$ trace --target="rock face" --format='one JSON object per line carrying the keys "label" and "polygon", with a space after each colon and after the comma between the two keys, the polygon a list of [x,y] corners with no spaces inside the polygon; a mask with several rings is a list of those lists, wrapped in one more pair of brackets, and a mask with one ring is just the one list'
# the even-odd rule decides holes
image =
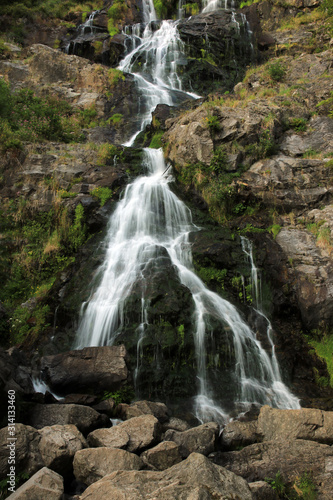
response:
{"label": "rock face", "polygon": [[170,429],[165,434],[164,439],[167,441],[173,441],[179,445],[179,449],[182,456],[186,457],[192,453],[201,453],[205,456],[214,451],[216,439],[219,431],[219,427],[216,423],[212,422],[210,423],[204,424],[189,430],[182,432],[178,432]]}
{"label": "rock face", "polygon": [[140,470],[143,466],[143,461],[137,456],[124,450],[105,448],[95,448],[78,451],[75,455],[73,464],[74,470],[74,474],[77,480],[89,485],[99,480],[115,471],[121,470],[125,471]]}
{"label": "rock face", "polygon": [[234,20],[230,11],[219,10],[213,13],[200,14],[181,21],[178,25],[180,36],[185,43],[185,53],[188,58],[188,63],[182,71],[182,76],[187,88],[192,88],[200,94],[217,88],[229,91],[241,78],[248,61],[257,59],[255,53],[251,47],[252,39],[243,18],[237,16]]}
{"label": "rock face", "polygon": [[97,428],[104,427],[108,427],[111,425],[109,419],[105,416],[101,415],[91,408],[85,406],[70,404],[66,405],[58,404],[47,404],[41,405],[39,404],[34,406],[28,418],[31,423],[35,428],[40,429],[47,426],[52,426],[57,424],[61,425],[74,424],[83,434],[87,434]]}
{"label": "rock face", "polygon": [[45,500],[46,498],[49,500],[61,500],[63,497],[64,488],[63,483],[63,479],[60,475],[46,467],[43,467],[9,497],[12,500]]}
{"label": "rock face", "polygon": [[99,498],[116,498],[120,500],[152,500],[156,498],[163,500],[170,500],[170,498],[180,498],[190,500],[196,498],[227,498],[238,497],[244,500],[250,500],[252,495],[246,481],[223,468],[217,467],[201,454],[192,453],[188,459],[162,472],[141,471],[137,472],[117,471],[90,486],[82,495],[81,500],[91,500]]}
{"label": "rock face", "polygon": [[91,347],[80,350],[72,351],[54,356],[49,356],[42,358],[41,367],[43,377],[52,389],[68,393],[76,391],[91,391],[95,392],[112,391],[118,390],[128,379],[128,371],[125,360],[126,356],[126,350],[124,346],[102,347]]}

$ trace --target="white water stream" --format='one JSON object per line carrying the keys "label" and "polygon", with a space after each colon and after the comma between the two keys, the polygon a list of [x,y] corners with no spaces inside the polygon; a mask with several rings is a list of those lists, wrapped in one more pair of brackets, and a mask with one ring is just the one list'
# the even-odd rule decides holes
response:
{"label": "white water stream", "polygon": [[[212,420],[224,423],[228,420],[228,413],[215,401],[208,374],[206,363],[207,356],[206,337],[211,334],[208,325],[208,318],[213,317],[220,325],[220,335],[225,335],[225,331],[231,331],[231,349],[235,356],[234,379],[236,397],[234,403],[237,409],[244,410],[252,404],[269,404],[282,408],[297,408],[298,402],[281,381],[275,356],[268,355],[233,305],[208,289],[193,271],[189,233],[199,229],[192,223],[190,209],[168,188],[173,176],[167,174],[162,150],[144,149],[144,164],[148,174],[138,178],[126,187],[124,195],[110,219],[107,238],[107,249],[104,262],[99,270],[100,283],[87,303],[83,304],[82,317],[77,335],[76,348],[113,344],[124,326],[124,305],[138,279],[144,282],[145,269],[167,252],[171,262],[178,273],[180,282],[190,290],[194,304],[193,332],[197,365],[198,392],[195,401],[195,414],[201,422]],[[137,135],[151,120],[151,111],[160,103],[175,104],[180,95],[190,97],[195,95],[183,93],[176,71],[181,55],[182,44],[177,31],[176,22],[163,21],[159,29],[154,32],[149,22],[156,19],[152,0],[144,0],[145,19],[147,24],[141,39],[135,29],[135,39],[130,52],[119,66],[121,70],[132,73],[136,79],[142,107],[141,118],[141,127],[126,145],[132,145]],[[136,379],[140,369],[141,346],[146,326],[149,320],[143,291],[141,321],[137,329],[138,337]]]}

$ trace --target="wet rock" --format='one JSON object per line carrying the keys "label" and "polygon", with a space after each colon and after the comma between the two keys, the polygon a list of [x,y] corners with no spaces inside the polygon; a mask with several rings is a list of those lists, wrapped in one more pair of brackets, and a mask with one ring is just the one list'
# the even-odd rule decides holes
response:
{"label": "wet rock", "polygon": [[113,448],[126,449],[129,442],[130,437],[128,433],[118,425],[108,429],[97,429],[89,434],[87,437],[87,440],[90,447],[104,447]]}
{"label": "wet rock", "polygon": [[41,438],[39,444],[40,453],[45,466],[65,476],[70,474],[73,459],[76,452],[87,446],[87,444],[81,432],[73,425],[54,425],[54,426],[42,428],[39,432]]}
{"label": "wet rock", "polygon": [[179,446],[179,450],[183,458],[186,457],[193,453],[199,453],[206,455],[214,451],[215,445],[219,430],[218,424],[211,422],[188,430],[183,432],[178,432],[170,429],[165,433],[164,438],[165,441],[173,441]]}
{"label": "wet rock", "polygon": [[236,15],[236,23],[229,10],[218,10],[213,13],[202,13],[181,21],[177,26],[181,38],[185,43],[185,53],[188,58],[188,62],[182,70],[182,76],[187,88],[192,88],[200,94],[208,92],[219,86],[220,89],[231,90],[237,81],[241,80],[247,60],[255,60],[255,53],[251,48],[251,38],[244,24],[244,20]]}
{"label": "wet rock", "polygon": [[119,449],[101,448],[93,448],[79,451],[75,455],[73,464],[74,470],[74,474],[77,480],[89,485],[110,474],[114,471],[121,470],[125,471],[140,470],[144,465],[142,460],[134,454],[124,450]]}
{"label": "wet rock", "polygon": [[41,368],[44,379],[52,389],[61,391],[67,393],[80,390],[85,391],[90,390],[96,393],[106,391],[114,391],[119,389],[128,379],[128,371],[125,360],[126,356],[126,350],[124,346],[105,346],[103,347],[91,347],[52,356],[47,356],[41,359]]}
{"label": "wet rock", "polygon": [[237,496],[243,500],[250,500],[252,495],[246,481],[223,468],[217,467],[202,455],[193,452],[188,459],[162,472],[144,471],[117,471],[90,486],[82,495],[81,500],[96,498],[116,498],[130,500],[146,500],[156,498],[167,500],[179,498],[190,500],[196,498],[230,498]]}
{"label": "wet rock", "polygon": [[35,405],[29,415],[29,421],[34,428],[39,429],[48,426],[52,426],[57,424],[62,425],[73,424],[85,435],[97,428],[105,427],[109,427],[111,424],[109,420],[105,415],[101,415],[90,407],[79,405],[70,404],[66,405],[62,404],[48,404],[44,405]]}
{"label": "wet rock", "polygon": [[[38,431],[34,428],[20,423],[16,423],[15,428],[15,451],[16,469],[31,476],[44,465],[40,451],[39,444],[41,437]],[[1,478],[5,478],[8,472],[8,461],[9,451],[8,444],[11,444],[8,440],[9,436],[9,431],[7,427],[0,430],[0,470]]]}
{"label": "wet rock", "polygon": [[137,416],[150,414],[154,416],[158,419],[160,423],[166,422],[169,418],[169,412],[167,406],[163,403],[159,403],[148,401],[138,401],[129,405],[127,404],[121,404],[117,406],[117,415],[123,420],[127,420]]}
{"label": "wet rock", "polygon": [[268,406],[265,406],[261,408],[258,420],[257,432],[264,441],[284,440],[297,439],[308,440],[331,445],[333,444],[333,412],[326,412],[318,409],[306,408],[298,410],[286,410],[274,409]]}
{"label": "wet rock", "polygon": [[44,467],[36,473],[10,496],[10,500],[46,500],[62,500],[64,491],[63,478],[57,473],[45,467]]}
{"label": "wet rock", "polygon": [[179,451],[179,447],[176,443],[172,442],[165,441],[160,443],[156,446],[142,453],[141,457],[143,461],[151,466],[156,470],[164,470],[182,461]]}

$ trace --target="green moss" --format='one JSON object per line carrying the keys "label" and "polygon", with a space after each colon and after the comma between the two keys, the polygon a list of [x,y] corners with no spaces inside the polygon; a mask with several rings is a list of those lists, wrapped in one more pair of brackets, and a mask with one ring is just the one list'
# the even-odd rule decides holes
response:
{"label": "green moss", "polygon": [[117,84],[120,80],[125,81],[125,77],[122,71],[114,68],[110,68],[108,71],[108,77],[111,88],[117,85]]}
{"label": "green moss", "polygon": [[118,125],[123,119],[123,115],[119,113],[117,113],[113,115],[107,120],[108,123],[113,125],[114,126]]}
{"label": "green moss", "polygon": [[309,339],[308,342],[314,349],[317,355],[323,359],[326,363],[328,372],[330,377],[330,386],[333,387],[333,334],[327,335],[318,340],[313,339]]}
{"label": "green moss", "polygon": [[163,145],[161,141],[161,139],[163,135],[163,131],[162,131],[155,133],[154,136],[153,136],[149,146],[151,148],[158,149],[162,147]]}

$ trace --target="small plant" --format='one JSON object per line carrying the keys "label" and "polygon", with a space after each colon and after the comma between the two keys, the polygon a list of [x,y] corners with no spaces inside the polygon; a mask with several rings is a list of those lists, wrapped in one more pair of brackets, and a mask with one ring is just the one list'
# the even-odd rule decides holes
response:
{"label": "small plant", "polygon": [[268,66],[268,72],[269,76],[274,82],[278,82],[282,81],[286,73],[286,69],[283,67],[279,61]]}
{"label": "small plant", "polygon": [[307,120],[303,118],[294,118],[290,120],[289,124],[291,128],[298,132],[302,132],[306,131],[307,127]]}
{"label": "small plant", "polygon": [[280,471],[278,471],[275,476],[274,478],[265,478],[266,482],[271,485],[272,489],[276,491],[277,495],[281,498],[286,498],[286,485],[283,479],[282,475]]}
{"label": "small plant", "polygon": [[268,228],[272,235],[275,240],[276,238],[279,233],[281,229],[281,225],[278,224],[274,224]]}
{"label": "small plant", "polygon": [[120,124],[123,119],[123,115],[119,113],[117,113],[113,115],[107,120],[108,123],[113,125],[114,126]]}
{"label": "small plant", "polygon": [[135,395],[133,390],[132,387],[125,386],[117,391],[113,392],[109,392],[105,391],[102,398],[102,401],[108,399],[112,398],[117,406],[121,403],[130,403],[133,399]]}
{"label": "small plant", "polygon": [[206,118],[207,125],[212,134],[213,134],[219,131],[220,129],[220,123],[218,117],[214,115],[208,115]]}
{"label": "small plant", "polygon": [[120,80],[124,81],[125,79],[125,77],[122,71],[114,68],[110,68],[108,71],[108,77],[111,88],[117,85],[117,84]]}
{"label": "small plant", "polygon": [[299,497],[303,498],[306,500],[316,500],[318,495],[315,484],[314,485],[313,477],[311,473],[305,471],[299,478],[297,478],[293,486],[295,490]]}
{"label": "small plant", "polygon": [[94,196],[97,197],[100,201],[100,205],[101,207],[104,206],[107,201],[112,198],[113,193],[110,188],[106,187],[97,187],[90,193]]}

